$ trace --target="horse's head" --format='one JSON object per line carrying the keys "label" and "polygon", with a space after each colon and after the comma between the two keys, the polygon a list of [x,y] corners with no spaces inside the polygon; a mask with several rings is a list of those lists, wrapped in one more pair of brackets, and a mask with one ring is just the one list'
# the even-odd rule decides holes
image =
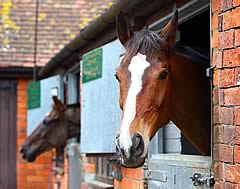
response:
{"label": "horse's head", "polygon": [[159,128],[170,122],[170,110],[169,105],[170,103],[171,77],[169,61],[169,53],[172,47],[175,43],[178,20],[177,11],[173,17],[161,33],[160,35],[148,30],[144,30],[136,32],[132,31],[125,16],[121,12],[117,18],[117,32],[119,40],[124,46],[126,51],[121,63],[116,70],[116,77],[120,84],[120,106],[123,111],[123,116],[119,136],[118,134],[116,143],[118,152],[120,154],[122,165],[128,167],[138,167],[143,164],[147,155],[148,147],[151,140]]}
{"label": "horse's head", "polygon": [[22,146],[21,151],[23,159],[28,160],[26,161],[31,162],[35,160],[37,156],[51,149],[56,147],[60,147],[65,145],[68,138],[68,129],[66,124],[66,120],[67,118],[65,114],[67,107],[67,106],[62,104],[60,100],[55,96],[53,96],[53,98],[54,104],[52,109],[46,116],[43,120],[26,140]]}

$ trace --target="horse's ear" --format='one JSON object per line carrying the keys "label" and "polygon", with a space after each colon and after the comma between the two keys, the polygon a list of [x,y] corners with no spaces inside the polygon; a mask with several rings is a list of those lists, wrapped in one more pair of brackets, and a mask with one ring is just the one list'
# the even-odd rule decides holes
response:
{"label": "horse's ear", "polygon": [[170,46],[174,44],[176,42],[176,38],[178,23],[178,12],[176,9],[175,13],[172,18],[169,22],[165,27],[161,33],[160,32],[160,37],[164,39]]}
{"label": "horse's ear", "polygon": [[52,96],[52,98],[54,102],[55,107],[58,109],[62,109],[63,105],[64,106],[60,100],[59,100],[57,96]]}
{"label": "horse's ear", "polygon": [[133,36],[133,32],[128,21],[128,20],[121,11],[120,11],[116,19],[116,25],[117,35],[119,39],[123,46],[126,42]]}

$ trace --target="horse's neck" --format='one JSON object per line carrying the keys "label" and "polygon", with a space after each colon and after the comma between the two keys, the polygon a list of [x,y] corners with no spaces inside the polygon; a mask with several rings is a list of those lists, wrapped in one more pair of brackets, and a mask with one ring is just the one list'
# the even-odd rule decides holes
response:
{"label": "horse's neck", "polygon": [[[172,75],[171,74],[172,90],[172,98],[171,96],[172,104],[172,115],[171,119],[180,129],[185,136],[190,140],[201,153],[206,154],[210,152],[209,144],[210,137],[209,139],[210,113],[210,89],[209,82],[205,75],[206,64],[199,62],[193,63],[194,59],[201,58],[196,54],[194,58],[194,51],[188,52],[188,48],[184,53],[181,48],[180,52],[177,50],[171,53],[171,61],[170,67]],[[202,61],[206,61],[203,58]]]}
{"label": "horse's neck", "polygon": [[73,108],[68,108],[65,113],[65,117],[68,119],[66,119],[68,123],[66,124],[68,128],[68,138],[72,138],[76,137],[79,138],[80,136],[80,107],[75,107]]}
{"label": "horse's neck", "polygon": [[74,124],[79,125],[80,123],[80,107],[76,107],[74,108],[68,108],[66,111],[65,116],[67,117],[67,121],[68,120]]}

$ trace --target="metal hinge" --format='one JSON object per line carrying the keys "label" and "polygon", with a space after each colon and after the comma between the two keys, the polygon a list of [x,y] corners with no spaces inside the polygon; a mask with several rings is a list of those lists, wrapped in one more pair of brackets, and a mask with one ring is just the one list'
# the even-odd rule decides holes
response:
{"label": "metal hinge", "polygon": [[214,77],[213,76],[213,72],[215,67],[210,67],[206,69],[206,76],[210,78]]}
{"label": "metal hinge", "polygon": [[146,181],[146,179],[153,180],[154,180],[162,182],[167,182],[167,173],[164,171],[148,170],[147,169],[144,173],[144,177]]}
{"label": "metal hinge", "polygon": [[211,188],[213,187],[215,183],[214,176],[212,175],[208,176],[204,176],[200,173],[194,173],[192,177],[189,178],[192,180],[194,186],[204,186],[204,184],[207,188]]}
{"label": "metal hinge", "polygon": [[152,180],[157,181],[162,183],[166,183],[167,181],[167,173],[166,171],[158,170],[149,170],[148,167],[148,163],[146,159],[145,163],[142,168],[143,168],[143,178],[144,188],[147,189],[148,187],[148,182]]}
{"label": "metal hinge", "polygon": [[148,160],[146,159],[144,164],[142,168],[143,168],[143,177],[144,189],[147,189],[148,187]]}

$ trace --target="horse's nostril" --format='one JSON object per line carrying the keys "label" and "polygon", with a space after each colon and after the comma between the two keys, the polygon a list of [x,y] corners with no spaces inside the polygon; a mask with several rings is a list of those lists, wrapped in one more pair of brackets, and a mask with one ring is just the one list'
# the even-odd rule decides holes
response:
{"label": "horse's nostril", "polygon": [[24,153],[24,147],[21,147],[20,152],[20,153]]}
{"label": "horse's nostril", "polygon": [[140,135],[136,133],[135,133],[132,139],[132,142],[135,149],[139,146],[141,142],[141,137],[142,139],[141,135]]}
{"label": "horse's nostril", "polygon": [[133,138],[133,144],[135,149],[138,147],[141,141],[141,140],[140,136],[137,136]]}
{"label": "horse's nostril", "polygon": [[120,151],[123,156],[125,156],[125,152],[123,148],[120,148]]}
{"label": "horse's nostril", "polygon": [[28,147],[29,145],[29,143],[28,142],[24,142],[26,143],[22,144],[20,151],[20,153],[24,153]]}
{"label": "horse's nostril", "polygon": [[133,144],[133,148],[135,155],[136,155],[140,156],[144,151],[144,143],[143,139],[141,135],[137,133],[135,133],[132,139]]}

